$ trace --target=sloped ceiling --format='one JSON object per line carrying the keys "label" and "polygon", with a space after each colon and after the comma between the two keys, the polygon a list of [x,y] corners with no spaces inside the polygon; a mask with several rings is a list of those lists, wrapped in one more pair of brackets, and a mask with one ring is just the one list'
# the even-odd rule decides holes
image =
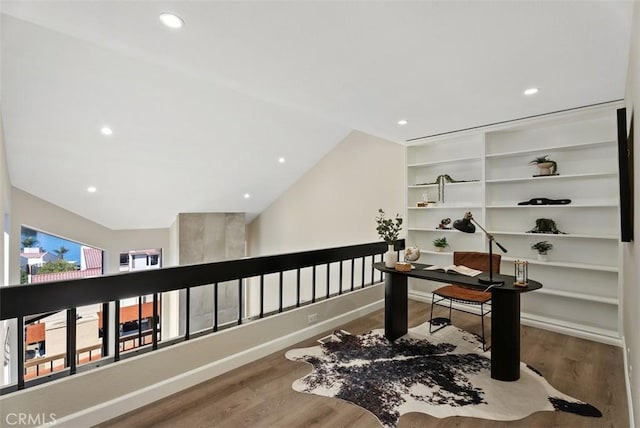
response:
{"label": "sloped ceiling", "polygon": [[[493,1],[358,2],[322,1],[240,2],[62,1],[48,2],[4,1],[1,6],[2,112],[11,185],[113,229],[168,227],[179,212],[247,212],[249,220],[262,211],[353,129],[401,143],[413,138],[618,99],[624,96],[633,2]],[[175,31],[162,26],[157,17],[166,10],[180,15],[186,25]],[[522,90],[533,86],[541,89],[537,96],[525,97]],[[108,138],[99,132],[106,124],[114,129]],[[89,194],[86,187],[95,185],[97,192]],[[409,120],[406,126],[396,124],[402,118]]]}

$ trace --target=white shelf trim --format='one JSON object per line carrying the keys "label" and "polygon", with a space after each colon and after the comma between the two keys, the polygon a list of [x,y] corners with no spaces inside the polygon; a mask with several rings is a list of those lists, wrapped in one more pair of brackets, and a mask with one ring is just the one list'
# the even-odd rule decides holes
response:
{"label": "white shelf trim", "polygon": [[599,265],[582,263],[568,262],[560,262],[548,261],[544,262],[536,259],[509,257],[502,256],[502,261],[513,261],[517,260],[526,261],[530,264],[535,265],[558,267],[570,268],[579,269],[600,271],[618,273],[618,266]]}
{"label": "white shelf trim", "polygon": [[618,236],[614,235],[603,235],[599,236],[595,235],[577,234],[568,233],[566,234],[559,234],[537,233],[514,232],[502,231],[489,231],[489,233],[496,235],[528,236],[556,237],[563,238],[576,238],[595,239],[614,240],[618,240]]}
{"label": "white shelf trim", "polygon": [[613,177],[617,175],[617,172],[598,172],[596,173],[572,174],[556,175],[537,177],[520,177],[514,178],[492,179],[488,179],[484,181],[488,184],[491,183],[507,183],[511,182],[534,181],[551,180],[568,179],[593,178],[602,177],[606,177],[610,176]]}
{"label": "white shelf trim", "polygon": [[482,156],[473,156],[471,157],[457,158],[442,160],[426,162],[415,163],[406,165],[410,168],[414,167],[418,167],[431,166],[440,164],[453,163],[469,161],[482,161]]}
{"label": "white shelf trim", "polygon": [[[466,181],[458,182],[446,183],[446,187],[452,186],[473,185],[478,185],[482,183],[482,181],[478,180],[474,180],[476,181]],[[438,184],[417,184],[413,185],[409,185],[408,188],[431,188],[431,187],[435,188],[439,186]]]}
{"label": "white shelf trim", "polygon": [[536,292],[543,294],[582,300],[618,306],[620,301],[616,298],[584,294],[559,290],[555,290],[543,287],[543,288],[536,290]]}
{"label": "white shelf trim", "polygon": [[452,209],[475,208],[482,208],[481,204],[470,205],[472,204],[466,204],[464,205],[435,205],[427,207],[408,207],[409,210],[423,210],[444,209]]}
{"label": "white shelf trim", "polygon": [[572,203],[563,205],[518,205],[515,203],[508,205],[504,204],[494,205],[487,205],[486,208],[489,209],[498,209],[515,208],[526,209],[535,208],[539,209],[548,208],[606,208],[610,207],[612,208],[616,208],[619,206],[613,202],[603,202],[601,203],[580,203],[576,204]]}
{"label": "white shelf trim", "polygon": [[486,154],[486,158],[490,158],[511,157],[518,156],[523,154],[527,154],[546,151],[559,151],[563,150],[584,149],[584,148],[602,146],[617,143],[613,140],[606,140],[608,141],[603,141],[583,143],[572,144],[559,146],[552,146],[544,148],[527,149],[519,151],[505,152],[500,153]]}

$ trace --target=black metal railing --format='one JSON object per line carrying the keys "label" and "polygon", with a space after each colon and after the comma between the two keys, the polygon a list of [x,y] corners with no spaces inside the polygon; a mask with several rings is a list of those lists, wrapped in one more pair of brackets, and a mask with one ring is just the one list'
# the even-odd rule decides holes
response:
{"label": "black metal railing", "polygon": [[[283,312],[360,289],[382,281],[382,274],[374,272],[373,263],[381,260],[388,247],[384,242],[363,244],[270,256],[250,258],[109,275],[99,277],[24,285],[0,287],[0,320],[17,319],[17,349],[11,352],[11,358],[17,358],[17,380],[0,391],[4,394],[103,365],[143,352],[150,352],[159,348],[206,334],[212,334],[222,329]],[[25,369],[38,365],[30,360],[25,368],[25,322],[59,311],[66,311],[66,354],[55,356],[64,361],[65,369],[25,381]],[[102,334],[101,359],[78,366],[79,352],[87,351],[76,347],[76,320],[78,307],[102,304]],[[120,343],[129,338],[120,335],[120,299],[153,295],[153,314],[150,329],[142,330],[142,316],[140,308],[136,338],[139,346],[131,353],[121,352]],[[184,315],[184,330],[180,335],[160,342],[160,319],[158,311],[160,294],[183,289]],[[191,311],[190,298],[192,288],[213,285],[213,323],[208,329],[192,332],[190,326]],[[219,284],[236,280],[238,300],[236,319],[221,323],[218,316],[219,302]],[[266,287],[265,276],[277,274],[277,308],[267,311],[265,305]],[[244,299],[244,287],[248,293],[259,293],[259,309],[254,313],[247,310]],[[295,272],[295,297],[288,295],[285,278],[286,272]],[[332,264],[337,264],[338,289],[332,293]],[[325,282],[319,286],[321,291],[317,290],[317,267],[325,269]],[[306,267],[312,271],[310,284],[303,282],[301,272]],[[109,302],[115,306],[114,321],[109,318]],[[404,249],[404,239],[395,243],[396,252]],[[151,345],[143,346],[143,337],[151,336]],[[115,343],[112,353],[108,355],[110,339]],[[110,337],[109,321],[111,326],[115,337]],[[303,290],[311,297],[303,298]],[[366,270],[368,263],[370,268],[368,276]],[[349,277],[343,278],[348,269]],[[357,273],[357,261],[361,266]]]}

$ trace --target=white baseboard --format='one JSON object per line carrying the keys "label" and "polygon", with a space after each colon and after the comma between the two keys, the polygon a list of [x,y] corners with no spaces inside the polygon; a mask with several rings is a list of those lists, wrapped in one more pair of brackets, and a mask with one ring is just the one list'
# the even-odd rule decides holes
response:
{"label": "white baseboard", "polygon": [[[56,427],[64,427],[93,426],[151,403],[218,376],[241,366],[262,358],[350,321],[357,319],[377,310],[384,308],[384,300],[380,300],[318,323],[263,344],[251,348],[166,380],[117,398],[83,410],[56,420]],[[237,331],[240,335],[242,326]]]}
{"label": "white baseboard", "polygon": [[[521,324],[546,330],[607,344],[620,347],[622,343],[616,332],[612,331],[556,319],[531,314],[522,312],[521,315]],[[415,300],[425,302],[431,304],[432,298],[431,293],[414,290],[409,290],[409,298]],[[473,306],[458,304],[454,302],[453,307],[458,309],[462,308],[467,311],[479,314],[479,308]]]}

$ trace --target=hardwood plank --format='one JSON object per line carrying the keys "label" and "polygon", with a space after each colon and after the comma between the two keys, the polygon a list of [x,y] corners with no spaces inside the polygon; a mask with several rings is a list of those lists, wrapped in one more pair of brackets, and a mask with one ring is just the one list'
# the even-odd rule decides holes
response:
{"label": "hardwood plank", "polygon": [[[371,414],[355,405],[339,400],[295,392],[291,387],[292,382],[311,371],[311,366],[302,362],[289,361],[284,356],[285,351],[280,351],[172,396],[101,424],[102,428],[123,427],[221,427],[227,428],[262,427],[374,427],[378,424]],[[628,427],[628,416],[623,365],[622,349],[611,346],[530,327],[523,326],[521,330],[521,360],[542,373],[556,389],[594,405],[603,412],[603,418],[588,418],[561,412],[539,412],[521,420],[504,422],[462,417],[437,418],[419,413],[411,413],[401,417],[398,427],[465,427],[482,428],[505,427],[513,428],[584,427]],[[384,312],[381,310],[339,327],[354,334],[360,334],[384,326]],[[421,302],[409,301],[409,327],[428,321],[430,305]],[[455,312],[454,325],[479,333],[479,319],[472,315]],[[291,347],[297,348],[315,345],[317,339],[330,333],[329,331]]]}

